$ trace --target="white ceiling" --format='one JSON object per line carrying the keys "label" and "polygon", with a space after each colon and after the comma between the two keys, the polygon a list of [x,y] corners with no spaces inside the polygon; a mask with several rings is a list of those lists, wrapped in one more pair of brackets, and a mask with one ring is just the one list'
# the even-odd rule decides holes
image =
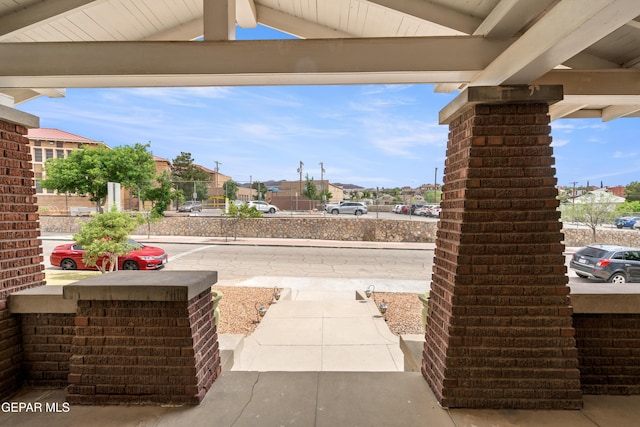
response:
{"label": "white ceiling", "polygon": [[[12,106],[37,96],[63,96],[65,87],[92,87],[331,84],[379,83],[436,83],[436,91],[455,91],[467,86],[489,86],[519,84],[564,84],[565,99],[551,107],[551,117],[596,117],[608,120],[620,117],[640,117],[640,0],[92,0],[0,0],[0,105]],[[235,24],[245,28],[262,24],[296,36],[303,40],[234,41]],[[205,41],[192,41],[203,36]]]}

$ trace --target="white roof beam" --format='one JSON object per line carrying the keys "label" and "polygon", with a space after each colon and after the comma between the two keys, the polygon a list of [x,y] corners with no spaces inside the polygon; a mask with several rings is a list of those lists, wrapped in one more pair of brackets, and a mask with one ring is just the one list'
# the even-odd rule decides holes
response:
{"label": "white roof beam", "polygon": [[627,116],[640,111],[640,105],[615,105],[607,107],[602,110],[602,121],[604,122]]}
{"label": "white roof beam", "polygon": [[591,54],[586,52],[580,52],[580,53],[569,59],[563,63],[563,65],[573,69],[591,70],[602,69],[610,69],[608,70],[619,68],[619,64],[612,62],[600,57]]}
{"label": "white roof beam", "polygon": [[[627,95],[636,96],[640,96],[640,70],[636,69],[617,69],[613,70],[593,70],[589,71],[577,70],[555,70],[551,71],[540,78],[534,81],[534,85],[547,85],[562,84],[566,100],[569,95],[578,96],[590,96],[594,95],[605,96],[622,96]],[[605,105],[611,105],[611,103],[603,102],[601,98],[598,102],[590,104]]]}
{"label": "white roof beam", "polygon": [[229,85],[264,84],[319,84],[352,83],[396,83],[400,82],[431,83],[467,81],[508,46],[509,41],[488,40],[480,37],[418,37],[400,38],[393,37],[375,39],[261,40],[215,42],[74,42],[52,43],[0,43],[0,56],[13,58],[0,68],[0,87],[84,87]]}
{"label": "white roof beam", "polygon": [[257,25],[257,19],[256,6],[253,0],[236,0],[236,20],[239,26],[243,28],[255,28]]}
{"label": "white roof beam", "polygon": [[413,16],[417,18],[459,31],[465,34],[472,34],[475,30],[482,22],[482,20],[473,16],[461,13],[447,7],[424,0],[368,0],[369,2]]}
{"label": "white roof beam", "polygon": [[284,13],[268,7],[257,4],[256,6],[257,18],[259,23],[294,36],[300,38],[306,39],[339,38],[347,38],[354,37],[353,35],[328,27],[307,21]]}
{"label": "white roof beam", "polygon": [[37,24],[39,25],[58,16],[88,5],[97,1],[105,1],[103,0],[58,0],[54,1],[39,1],[28,7],[19,10],[13,13],[0,17],[0,37],[13,32]]}
{"label": "white roof beam", "polygon": [[205,41],[216,41],[235,40],[235,28],[236,18],[235,20],[236,11],[235,0],[203,0],[203,32]]}
{"label": "white roof beam", "polygon": [[458,83],[438,83],[440,84],[436,84],[434,88],[434,92],[439,93],[450,93],[461,89],[461,87],[465,85],[464,84]]}
{"label": "white roof beam", "polygon": [[574,104],[561,101],[555,104],[549,106],[549,114],[551,121],[556,120],[567,116],[583,108],[587,107],[587,104]]}
{"label": "white roof beam", "polygon": [[518,1],[520,0],[501,0],[497,5],[474,32],[473,35],[479,35],[491,38],[509,38],[514,36],[521,31],[533,20],[552,4],[557,0]]}
{"label": "white roof beam", "polygon": [[629,21],[629,17],[640,15],[640,0],[591,0],[587,2],[580,0],[563,0],[557,4],[502,54],[479,74],[471,83],[472,86],[494,86],[504,84],[527,84],[582,51]]}

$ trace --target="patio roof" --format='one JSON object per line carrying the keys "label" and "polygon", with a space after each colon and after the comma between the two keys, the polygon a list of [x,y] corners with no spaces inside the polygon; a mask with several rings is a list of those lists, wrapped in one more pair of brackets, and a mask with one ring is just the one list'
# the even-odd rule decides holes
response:
{"label": "patio roof", "polygon": [[[636,0],[395,0],[162,0],[0,0],[0,93],[0,105],[13,106],[37,96],[64,96],[64,87],[115,87],[401,83],[435,83],[435,91],[454,91],[473,86],[564,84],[565,100],[551,106],[550,117],[596,117],[606,121],[621,117],[640,117],[640,3]],[[235,24],[247,28],[261,24],[297,36],[298,40],[235,41]]]}

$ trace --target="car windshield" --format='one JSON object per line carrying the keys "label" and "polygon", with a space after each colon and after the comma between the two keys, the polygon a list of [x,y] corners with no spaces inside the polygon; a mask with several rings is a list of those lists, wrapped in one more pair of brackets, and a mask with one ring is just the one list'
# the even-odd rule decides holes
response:
{"label": "car windshield", "polygon": [[591,247],[587,246],[576,253],[579,255],[594,258],[601,258],[605,256],[607,252],[607,251],[599,248]]}
{"label": "car windshield", "polygon": [[130,239],[127,243],[127,244],[131,249],[132,250],[136,250],[141,249],[145,246],[144,245],[134,240],[132,240]]}

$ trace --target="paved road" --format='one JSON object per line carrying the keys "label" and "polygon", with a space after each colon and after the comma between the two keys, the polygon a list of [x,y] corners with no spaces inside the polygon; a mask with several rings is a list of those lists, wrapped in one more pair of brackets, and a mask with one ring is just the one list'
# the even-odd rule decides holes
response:
{"label": "paved road", "polygon": [[[378,290],[416,291],[425,289],[429,283],[432,269],[433,251],[422,250],[365,249],[298,247],[244,246],[191,244],[162,243],[157,245],[165,249],[170,257],[166,270],[218,270],[219,284],[224,285],[267,286],[280,286],[267,277],[286,278],[299,277],[299,287],[306,287],[312,278],[314,283],[333,289],[339,286],[340,280],[350,281],[351,285],[345,287],[349,289],[367,287],[369,283],[374,284]],[[55,240],[44,240],[43,245],[46,271],[59,270],[49,264],[48,257],[54,246],[63,242]]]}
{"label": "paved road", "polygon": [[[408,291],[412,292],[427,288],[431,277],[433,262],[433,250],[363,249],[303,247],[243,246],[199,244],[163,243],[157,245],[162,247],[168,252],[170,261],[166,270],[214,270],[219,272],[219,283],[223,285],[267,286],[280,286],[276,280],[287,277],[289,282],[297,282],[298,287],[321,286],[332,289],[349,288],[365,288],[370,284],[374,284],[378,290]],[[63,242],[62,240],[43,240],[46,271],[58,270],[50,266],[48,257],[54,246]],[[574,287],[591,281],[578,278],[573,271],[568,270],[570,282]]]}

